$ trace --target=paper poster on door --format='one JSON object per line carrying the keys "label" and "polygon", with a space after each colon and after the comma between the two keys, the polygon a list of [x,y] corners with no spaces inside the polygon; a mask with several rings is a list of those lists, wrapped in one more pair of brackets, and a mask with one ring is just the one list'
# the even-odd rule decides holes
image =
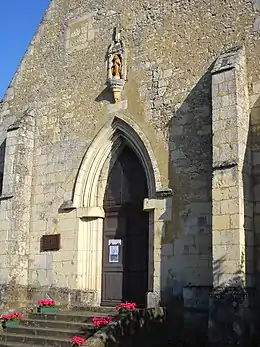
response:
{"label": "paper poster on door", "polygon": [[109,263],[119,263],[119,254],[120,250],[121,240],[109,240],[108,244],[109,250]]}

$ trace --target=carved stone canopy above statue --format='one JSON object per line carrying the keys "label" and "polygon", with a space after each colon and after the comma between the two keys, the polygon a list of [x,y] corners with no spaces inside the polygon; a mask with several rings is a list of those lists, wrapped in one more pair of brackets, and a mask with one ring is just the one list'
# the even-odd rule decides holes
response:
{"label": "carved stone canopy above statue", "polygon": [[114,102],[116,103],[121,100],[121,95],[126,79],[126,58],[124,44],[123,40],[121,38],[121,32],[115,27],[113,35],[113,40],[108,49],[107,54],[107,85],[111,90],[113,94],[114,98]]}

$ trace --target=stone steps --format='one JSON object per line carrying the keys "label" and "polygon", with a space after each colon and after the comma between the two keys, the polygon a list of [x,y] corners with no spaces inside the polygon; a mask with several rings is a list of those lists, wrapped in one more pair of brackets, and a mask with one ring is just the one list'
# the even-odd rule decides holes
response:
{"label": "stone steps", "polygon": [[92,317],[103,317],[115,315],[115,311],[107,308],[106,310],[94,310],[91,307],[91,311],[63,311],[55,313],[28,313],[25,319],[19,326],[15,327],[6,328],[2,334],[0,334],[0,347],[8,346],[19,347],[42,347],[43,345],[46,347],[71,347],[70,339],[75,335],[81,336],[91,336],[95,331],[92,322]]}
{"label": "stone steps", "polygon": [[52,313],[33,313],[35,312],[28,313],[28,319],[39,320],[52,320],[56,321],[73,322],[86,323],[90,323],[92,322],[92,318],[96,316],[101,317],[105,317],[110,315],[114,315],[115,313],[114,311],[103,313],[91,311],[60,311],[62,312]]}
{"label": "stone steps", "polygon": [[[55,338],[57,337],[51,336],[43,336],[29,335],[12,333],[6,332],[6,333],[1,336],[0,335],[0,340],[3,342],[11,342],[20,343],[21,347],[24,344],[28,344],[29,346],[42,345],[54,347],[71,347],[71,343],[70,343],[69,339]],[[2,344],[3,347],[6,344]]]}
{"label": "stone steps", "polygon": [[86,323],[82,322],[74,322],[57,320],[35,319],[27,319],[23,321],[22,325],[24,325],[30,327],[48,328],[61,329],[67,329],[76,331],[80,331],[81,329],[85,329],[89,328],[90,330],[93,326],[91,321]]}
{"label": "stone steps", "polygon": [[7,328],[7,333],[9,334],[28,335],[36,337],[39,336],[43,337],[46,336],[52,336],[63,339],[69,339],[76,334],[78,334],[78,330],[77,329],[73,330],[67,329],[58,329],[47,327],[49,328],[45,328],[26,326],[21,325],[18,327]]}
{"label": "stone steps", "polygon": [[[17,343],[12,342],[0,341],[0,347],[10,347],[8,346],[13,347],[32,347],[32,345]],[[35,345],[34,343],[33,347],[42,347],[42,345]]]}

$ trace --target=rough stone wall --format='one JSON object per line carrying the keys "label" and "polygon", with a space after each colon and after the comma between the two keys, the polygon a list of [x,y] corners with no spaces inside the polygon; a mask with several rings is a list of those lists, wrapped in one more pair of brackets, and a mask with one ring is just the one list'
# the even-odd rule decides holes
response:
{"label": "rough stone wall", "polygon": [[[163,225],[162,240],[161,278],[163,288],[176,293],[185,285],[208,287],[212,285],[211,222],[211,79],[210,70],[215,59],[230,47],[245,44],[249,83],[254,83],[260,74],[258,32],[256,21],[259,8],[257,1],[252,5],[250,1],[234,0],[223,2],[197,0],[187,1],[168,1],[158,0],[125,2],[121,0],[96,1],[92,0],[53,0],[5,96],[1,113],[2,125],[0,137],[2,142],[6,136],[6,127],[24,111],[30,108],[34,112],[36,125],[31,207],[29,281],[32,286],[54,286],[66,288],[77,288],[77,274],[78,221],[74,213],[59,215],[58,210],[64,200],[70,199],[77,170],[84,154],[93,137],[110,117],[122,113],[134,120],[144,131],[157,158],[162,179],[162,185],[173,189],[172,220]],[[112,30],[115,25],[121,25],[126,43],[128,78],[123,95],[123,102],[116,106],[110,104],[111,96],[105,87],[106,71],[104,61],[107,48],[111,40]],[[56,253],[40,254],[39,241],[42,234],[62,233],[62,250]],[[187,294],[186,301],[195,306],[198,300],[191,294]],[[9,279],[2,278],[2,284]]]}
{"label": "rough stone wall", "polygon": [[0,198],[1,218],[0,230],[1,234],[1,262],[2,266],[1,273],[1,283],[6,286],[1,286],[1,309],[8,299],[15,306],[26,302],[27,298],[27,293],[29,262],[29,249],[30,213],[32,182],[33,155],[34,149],[34,140],[35,122],[33,116],[26,113],[17,119],[15,123],[8,127],[5,141],[4,166],[2,193]]}

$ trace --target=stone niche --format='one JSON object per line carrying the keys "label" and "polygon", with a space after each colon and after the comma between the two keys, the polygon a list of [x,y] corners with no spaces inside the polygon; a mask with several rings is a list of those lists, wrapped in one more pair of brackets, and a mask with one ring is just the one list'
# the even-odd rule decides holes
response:
{"label": "stone niche", "polygon": [[109,88],[113,94],[114,99],[114,103],[118,103],[121,99],[121,95],[126,79],[126,59],[125,46],[123,41],[121,38],[121,32],[115,27],[113,36],[113,40],[108,49],[106,58],[107,66],[107,84]]}

